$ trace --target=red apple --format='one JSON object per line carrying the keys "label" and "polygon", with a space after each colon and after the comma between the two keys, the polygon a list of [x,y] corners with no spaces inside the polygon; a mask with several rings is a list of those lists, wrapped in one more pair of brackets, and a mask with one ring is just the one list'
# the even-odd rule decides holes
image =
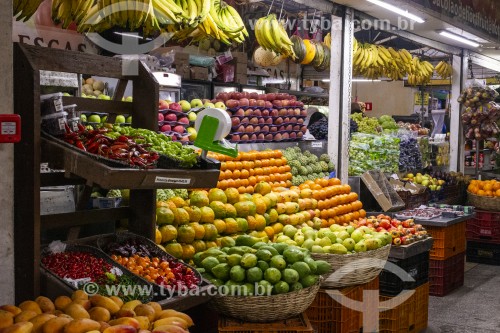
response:
{"label": "red apple", "polygon": [[263,133],[260,133],[259,135],[258,133],[257,140],[264,140],[265,139],[265,135]]}
{"label": "red apple", "polygon": [[240,125],[236,131],[237,132],[241,133],[244,132],[245,132],[245,126],[241,125]]}
{"label": "red apple", "polygon": [[299,138],[299,139],[303,137],[303,133],[302,132],[298,132],[297,134],[297,138]]}
{"label": "red apple", "polygon": [[254,131],[256,132],[260,132],[261,131],[261,127],[259,126],[254,126]]}
{"label": "red apple", "polygon": [[282,136],[283,141],[285,139],[289,139],[289,133],[283,133]]}
{"label": "red apple", "polygon": [[249,120],[249,123],[253,125],[257,125],[259,123],[259,119],[255,117],[251,117]]}
{"label": "red apple", "polygon": [[172,113],[167,113],[169,114],[164,115],[164,120],[167,121],[174,122],[172,121],[177,121],[177,117],[176,114]]}
{"label": "red apple", "polygon": [[293,133],[290,133],[289,137],[291,138],[289,139],[296,139],[297,138],[297,134],[295,132],[291,132]]}
{"label": "red apple", "polygon": [[262,111],[260,109],[256,109],[254,110],[253,111],[253,115],[258,117],[262,116]]}
{"label": "red apple", "polygon": [[254,141],[257,140],[257,135],[256,134],[252,134],[250,137],[250,140]]}
{"label": "red apple", "polygon": [[272,109],[272,111],[270,111],[270,116],[277,117],[279,115],[279,111],[276,109]]}
{"label": "red apple", "polygon": [[225,102],[225,103],[228,108],[236,108],[240,105],[238,100],[230,99]]}
{"label": "red apple", "polygon": [[240,119],[238,117],[235,117],[231,118],[232,127],[234,127],[239,126],[240,122]]}
{"label": "red apple", "polygon": [[230,95],[226,92],[222,92],[218,94],[217,94],[216,98],[222,100],[224,102],[230,99]]}
{"label": "red apple", "polygon": [[180,125],[175,125],[177,126],[173,127],[173,131],[178,133],[182,134],[186,131],[185,130],[184,126]]}
{"label": "red apple", "polygon": [[258,119],[258,124],[264,124],[265,123],[265,119],[261,117],[259,118]]}
{"label": "red apple", "polygon": [[264,109],[263,111],[262,109],[261,116],[262,116],[266,117],[270,115],[270,111],[266,109]]}
{"label": "red apple", "polygon": [[184,136],[179,140],[182,142],[189,142],[190,140],[189,141],[189,136]]}
{"label": "red apple", "polygon": [[297,123],[297,121],[298,121],[296,117],[291,117],[290,119],[290,123]]}
{"label": "red apple", "polygon": [[269,141],[273,140],[273,135],[272,134],[268,134],[266,135],[265,136],[265,140]]}
{"label": "red apple", "polygon": [[249,106],[257,106],[257,100],[255,99],[249,99]]}
{"label": "red apple", "polygon": [[242,98],[246,98],[249,99],[250,97],[250,93],[248,92],[242,92],[241,95],[242,93]]}
{"label": "red apple", "polygon": [[279,125],[283,123],[283,118],[281,117],[279,117],[275,119],[274,122],[275,125]]}
{"label": "red apple", "polygon": [[269,127],[270,126],[266,125],[262,127],[261,130],[263,132],[269,132]]}
{"label": "red apple", "polygon": [[249,118],[248,117],[244,117],[241,121],[241,123],[245,123],[245,124],[249,123]]}
{"label": "red apple", "polygon": [[241,98],[239,101],[239,105],[242,106],[249,106],[249,100],[246,98]]}
{"label": "red apple", "polygon": [[305,133],[307,130],[307,126],[302,126],[301,129],[301,131]]}
{"label": "red apple", "polygon": [[276,107],[282,107],[283,105],[281,100],[275,100],[271,103]]}
{"label": "red apple", "polygon": [[254,132],[254,127],[251,125],[247,125],[245,129],[246,134],[247,133],[251,133]]}
{"label": "red apple", "polygon": [[294,109],[293,111],[295,116],[300,116],[301,114],[301,109],[299,108],[294,108]]}
{"label": "red apple", "polygon": [[299,124],[303,124],[304,123],[304,119],[300,118],[301,119],[297,119],[297,123]]}
{"label": "red apple", "polygon": [[267,99],[267,95],[265,94],[259,94],[257,98],[257,99],[266,101]]}
{"label": "red apple", "polygon": [[272,118],[268,118],[265,120],[265,124],[269,124],[269,125],[273,124],[273,119]]}
{"label": "red apple", "polygon": [[244,115],[248,117],[253,116],[254,114],[254,110],[249,108],[250,109],[245,110]]}
{"label": "red apple", "polygon": [[300,131],[301,127],[300,125],[295,125],[294,127],[293,125],[293,130],[296,131]]}
{"label": "red apple", "polygon": [[268,94],[267,95],[266,101],[267,99],[267,101],[271,101],[271,102],[275,100],[276,100],[276,94],[274,93],[270,93]]}
{"label": "red apple", "polygon": [[285,131],[286,127],[286,126],[283,125],[279,127],[278,131],[281,131],[279,132],[284,131]]}
{"label": "red apple", "polygon": [[255,92],[251,92],[253,93],[249,93],[249,98],[252,99],[257,99],[259,98],[259,94]]}
{"label": "red apple", "polygon": [[289,95],[288,98],[289,99],[294,101],[297,100],[297,96],[293,95]]}
{"label": "red apple", "polygon": [[288,101],[290,100],[284,99],[280,102],[282,102],[282,106],[285,107],[289,106],[290,102]]}
{"label": "red apple", "polygon": [[274,126],[272,127],[270,127],[270,131],[271,133],[276,132],[278,131],[278,127]]}
{"label": "red apple", "polygon": [[238,92],[232,92],[231,95],[231,99],[235,99],[238,100],[242,98],[243,98],[243,97],[242,93]]}
{"label": "red apple", "polygon": [[248,141],[249,139],[249,135],[247,134],[245,134],[241,136],[241,141]]}
{"label": "red apple", "polygon": [[240,135],[236,134],[232,134],[231,141],[236,142],[240,141]]}
{"label": "red apple", "polygon": [[281,141],[282,139],[282,135],[279,133],[278,133],[274,135],[274,140],[277,141]]}
{"label": "red apple", "polygon": [[287,109],[281,109],[278,111],[278,115],[281,116],[286,116],[287,114]]}
{"label": "red apple", "polygon": [[183,124],[189,124],[189,119],[186,117],[182,117],[178,119],[178,123],[179,122]]}
{"label": "red apple", "polygon": [[261,107],[265,107],[266,101],[262,100],[263,99],[258,99],[256,103],[257,106]]}
{"label": "red apple", "polygon": [[292,131],[293,130],[293,126],[291,125],[287,125],[285,129],[287,131]]}
{"label": "red apple", "polygon": [[164,115],[162,113],[158,113],[158,121],[164,121]]}
{"label": "red apple", "polygon": [[234,114],[234,116],[244,116],[245,110],[241,108],[237,110]]}
{"label": "red apple", "polygon": [[170,136],[172,140],[173,141],[177,141],[178,139],[177,135],[172,135]]}
{"label": "red apple", "polygon": [[181,112],[182,112],[182,108],[180,104],[176,103],[172,103],[170,104],[169,105],[169,109],[174,111]]}
{"label": "red apple", "polygon": [[307,116],[307,110],[301,110],[300,113],[300,115],[304,117]]}
{"label": "red apple", "polygon": [[273,106],[272,102],[268,101],[265,101],[265,107],[268,108],[272,108]]}
{"label": "red apple", "polygon": [[169,104],[164,100],[159,100],[159,109],[162,110],[169,109]]}
{"label": "red apple", "polygon": [[160,131],[163,132],[167,132],[171,131],[171,126],[169,124],[165,124],[161,126]]}
{"label": "red apple", "polygon": [[290,118],[286,117],[285,117],[283,121],[285,123],[289,123],[290,122]]}
{"label": "red apple", "polygon": [[225,110],[226,112],[230,117],[234,115],[233,114],[231,111],[227,110]]}

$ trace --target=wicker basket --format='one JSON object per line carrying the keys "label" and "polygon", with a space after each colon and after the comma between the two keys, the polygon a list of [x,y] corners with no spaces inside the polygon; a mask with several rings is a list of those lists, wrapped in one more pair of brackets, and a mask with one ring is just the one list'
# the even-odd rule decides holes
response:
{"label": "wicker basket", "polygon": [[405,203],[405,208],[403,209],[411,209],[419,207],[422,205],[427,204],[430,199],[430,191],[426,189],[423,193],[413,194],[409,191],[397,191],[397,193]]}
{"label": "wicker basket", "polygon": [[477,208],[482,210],[495,211],[500,211],[500,197],[491,197],[479,196],[467,191],[468,199],[469,204]]}
{"label": "wicker basket", "polygon": [[298,315],[304,312],[313,302],[320,287],[320,282],[313,286],[297,291],[282,294],[267,296],[214,296],[208,305],[217,312],[223,315],[248,322],[272,322],[280,320],[284,320]]}
{"label": "wicker basket", "polygon": [[[332,265],[332,271],[324,275],[324,279],[322,285],[323,288],[342,288],[357,285],[364,284],[376,278],[380,273],[384,266],[381,263],[386,261],[389,256],[391,246],[390,244],[378,249],[370,251],[344,255],[334,254],[324,254],[312,253],[311,255],[314,260],[324,260]],[[332,273],[341,269],[342,267],[342,272],[339,277],[334,279],[330,277]],[[362,260],[365,259],[378,259],[382,261],[373,263],[368,260]]]}

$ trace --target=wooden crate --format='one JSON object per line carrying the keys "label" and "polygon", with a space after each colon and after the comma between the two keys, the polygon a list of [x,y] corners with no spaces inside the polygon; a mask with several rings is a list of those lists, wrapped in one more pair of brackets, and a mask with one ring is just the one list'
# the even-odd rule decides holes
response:
{"label": "wooden crate", "polygon": [[313,328],[306,314],[305,313],[298,316],[285,320],[269,323],[247,323],[234,319],[221,316],[219,317],[218,330],[219,333],[299,333],[314,332]]}

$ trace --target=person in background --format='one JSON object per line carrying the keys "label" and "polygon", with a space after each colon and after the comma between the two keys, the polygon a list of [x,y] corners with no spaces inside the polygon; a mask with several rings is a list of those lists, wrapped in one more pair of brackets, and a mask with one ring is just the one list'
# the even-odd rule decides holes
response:
{"label": "person in background", "polygon": [[364,115],[364,113],[360,104],[361,103],[356,102],[352,102],[351,105],[351,114],[353,114],[360,113]]}

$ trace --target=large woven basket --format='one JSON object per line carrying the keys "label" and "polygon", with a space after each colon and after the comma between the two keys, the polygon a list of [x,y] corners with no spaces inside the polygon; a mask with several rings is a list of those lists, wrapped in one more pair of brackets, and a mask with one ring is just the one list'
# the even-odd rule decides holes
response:
{"label": "large woven basket", "polygon": [[390,244],[378,249],[370,251],[344,255],[336,254],[327,254],[311,253],[312,258],[316,260],[323,260],[331,264],[332,268],[331,272],[324,275],[324,279],[321,286],[325,288],[342,288],[350,286],[364,284],[370,282],[378,276],[383,268],[389,256],[391,246]]}
{"label": "large woven basket", "polygon": [[282,294],[267,296],[224,296],[218,295],[213,297],[209,304],[210,307],[220,314],[230,317],[248,322],[270,322],[287,319],[298,315],[304,312],[313,302],[320,287],[320,282],[313,286],[297,291]]}
{"label": "large woven basket", "polygon": [[477,208],[482,210],[495,211],[500,211],[500,197],[491,197],[479,196],[467,191],[468,199],[469,204]]}

